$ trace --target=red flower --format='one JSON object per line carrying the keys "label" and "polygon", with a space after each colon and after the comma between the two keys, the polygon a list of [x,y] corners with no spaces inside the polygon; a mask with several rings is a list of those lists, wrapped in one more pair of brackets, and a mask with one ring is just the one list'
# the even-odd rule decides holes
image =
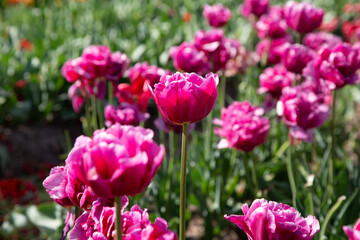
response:
{"label": "red flower", "polygon": [[20,49],[23,50],[28,51],[32,51],[34,46],[33,45],[30,41],[25,38],[22,38],[20,41]]}

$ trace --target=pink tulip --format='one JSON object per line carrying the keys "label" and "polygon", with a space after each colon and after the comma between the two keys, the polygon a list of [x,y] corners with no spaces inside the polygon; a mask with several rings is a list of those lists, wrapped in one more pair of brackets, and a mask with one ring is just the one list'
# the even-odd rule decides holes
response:
{"label": "pink tulip", "polygon": [[110,61],[109,66],[106,77],[108,80],[117,81],[119,81],[122,77],[124,73],[127,69],[130,62],[130,59],[124,54],[118,51],[111,54],[111,58]]}
{"label": "pink tulip", "polygon": [[329,105],[325,101],[324,95],[317,94],[310,88],[305,87],[301,85],[297,87],[285,87],[282,91],[282,95],[277,105],[277,115],[282,116],[285,123],[290,129],[290,134],[293,138],[303,140],[307,142],[312,142],[313,138],[313,134],[312,129],[321,126],[328,117],[329,117],[330,109]]}
{"label": "pink tulip", "polygon": [[[177,240],[176,234],[168,229],[167,222],[161,218],[156,218],[155,223],[151,223],[147,210],[143,210],[137,205],[133,206],[130,211],[123,211],[129,201],[123,200],[123,206],[121,210],[122,214],[122,231],[124,240],[161,240],[159,239],[168,240]],[[83,213],[75,222],[74,228],[69,232],[69,240],[85,239],[102,240],[114,240],[116,236],[115,225],[114,219],[115,221],[114,207],[107,206],[98,201],[95,202],[91,211]]]}
{"label": "pink tulip", "polygon": [[79,70],[80,61],[81,63],[82,59],[81,57],[79,58],[73,59],[66,61],[61,70],[63,77],[69,82],[74,82],[82,78],[81,70],[80,72],[78,71],[82,69],[80,68]]}
{"label": "pink tulip", "polygon": [[307,64],[309,62],[316,56],[316,53],[312,50],[300,44],[289,44],[284,50],[282,56],[282,62],[284,66],[285,66],[287,70],[298,74],[301,74],[303,69]]}
{"label": "pink tulip", "polygon": [[326,46],[331,49],[332,48],[336,46],[338,44],[342,42],[342,39],[339,37],[333,34],[324,32],[313,32],[315,33],[310,33],[306,34],[303,40],[303,44],[308,47],[312,49],[317,51],[318,50],[322,47]]}
{"label": "pink tulip", "polygon": [[218,77],[216,74],[210,73],[204,78],[194,73],[176,73],[173,75],[166,75],[161,78],[159,83],[155,85],[154,90],[149,86],[153,98],[164,120],[170,123],[175,124],[194,123],[199,121],[206,117],[210,113],[214,106],[217,96],[217,91]]}
{"label": "pink tulip", "polygon": [[308,33],[313,31],[320,26],[324,15],[324,10],[316,7],[310,3],[306,2],[298,2],[290,1],[286,3],[284,11],[286,21],[288,26],[299,33]]}
{"label": "pink tulip", "polygon": [[135,105],[124,102],[119,105],[120,106],[107,105],[104,112],[105,118],[105,124],[108,128],[117,123],[118,123],[122,125],[131,125],[135,126],[139,124],[141,122],[145,121],[149,118],[149,114],[140,112],[139,108]]}
{"label": "pink tulip", "polygon": [[89,79],[94,79],[100,77],[106,76],[108,70],[111,62],[111,52],[110,50],[106,45],[100,46],[91,45],[85,49],[84,50],[81,56],[83,60],[84,64],[83,68],[86,73],[85,77]]}
{"label": "pink tulip", "polygon": [[153,130],[127,125],[122,126],[116,124],[106,130],[102,129],[94,132],[93,138],[81,136],[77,139],[74,147],[66,160],[77,177],[92,188],[96,194],[103,197],[112,198],[118,196],[128,195],[133,196],[138,194],[146,188],[154,176],[162,161],[164,156],[164,146],[158,146],[153,140]]}
{"label": "pink tulip", "polygon": [[209,58],[205,52],[197,49],[194,43],[183,42],[180,46],[175,46],[170,49],[170,55],[173,61],[175,68],[180,71],[189,72],[194,72],[201,75],[210,70]]}
{"label": "pink tulip", "polygon": [[212,68],[214,72],[217,72],[221,70],[226,70],[227,64],[229,61],[235,59],[240,53],[242,46],[240,42],[236,39],[224,38],[219,47],[211,54],[212,64],[213,64]]}
{"label": "pink tulip", "polygon": [[285,37],[287,34],[287,25],[285,20],[278,13],[274,14],[275,10],[269,12],[269,14],[262,15],[259,20],[258,22],[257,20],[255,27],[257,31],[258,35],[258,37],[262,39],[265,38],[272,38],[272,39]]}
{"label": "pink tulip", "polygon": [[221,44],[224,38],[224,35],[223,30],[219,29],[212,29],[208,31],[203,30],[197,31],[195,34],[194,42],[196,47],[200,50],[204,51],[207,53],[213,53]]}
{"label": "pink tulip", "polygon": [[232,14],[230,10],[222,5],[223,4],[218,4],[210,6],[211,5],[205,4],[203,10],[203,15],[206,19],[210,26],[215,27],[221,27],[225,25],[229,20],[230,19]]}
{"label": "pink tulip", "polygon": [[256,47],[256,51],[260,57],[260,58],[264,57],[264,54],[267,54],[267,63],[270,64],[275,64],[280,62],[282,57],[283,51],[284,51],[287,44],[292,42],[292,38],[290,35],[286,35],[286,37],[275,39],[270,40],[268,39],[263,39],[258,43]]}
{"label": "pink tulip", "polygon": [[68,92],[68,97],[72,102],[72,106],[75,112],[78,113],[81,111],[81,108],[84,102],[85,102],[85,98],[82,95],[81,90],[82,86],[81,81],[78,80],[75,82],[69,87]]}
{"label": "pink tulip", "polygon": [[277,98],[281,96],[281,92],[283,88],[287,86],[291,86],[293,81],[295,80],[295,74],[292,73],[287,71],[282,65],[277,65],[275,66],[266,68],[259,78],[260,80],[260,88],[258,89],[258,93],[262,94],[268,92],[273,98]]}
{"label": "pink tulip", "polygon": [[353,228],[350,226],[343,226],[342,228],[345,233],[348,237],[348,240],[360,240],[360,218],[355,224]]}
{"label": "pink tulip", "polygon": [[50,196],[56,202],[62,206],[66,207],[74,205],[69,198],[65,190],[68,181],[64,167],[55,167],[50,170],[50,175],[44,180],[43,185]]}
{"label": "pink tulip", "polygon": [[316,233],[321,229],[318,221],[315,217],[310,215],[305,218],[301,217],[300,213],[293,208],[285,204],[264,200],[266,199],[255,199],[249,208],[247,204],[242,205],[242,210],[245,215],[224,215],[225,219],[235,224],[245,232],[250,240],[271,240],[275,239],[288,240],[311,240]]}
{"label": "pink tulip", "polygon": [[269,0],[244,0],[244,2],[240,9],[243,16],[247,18],[250,17],[251,14],[257,16],[255,17],[259,17],[267,12],[269,7]]}
{"label": "pink tulip", "polygon": [[233,148],[247,152],[252,151],[255,147],[264,143],[269,133],[270,125],[268,118],[262,117],[263,111],[264,110],[251,105],[248,101],[244,102],[234,102],[227,108],[223,108],[221,112],[221,119],[214,119],[214,124],[218,125],[222,128],[215,128],[214,131],[217,135],[224,138],[218,143],[218,148]]}
{"label": "pink tulip", "polygon": [[360,56],[356,50],[350,45],[346,43],[340,43],[331,49],[327,47],[321,48],[318,52],[319,56],[312,61],[304,68],[303,75],[309,78],[317,79],[319,78],[323,79],[331,90],[338,89],[343,87],[348,84],[355,84],[360,79],[356,72],[360,67]]}

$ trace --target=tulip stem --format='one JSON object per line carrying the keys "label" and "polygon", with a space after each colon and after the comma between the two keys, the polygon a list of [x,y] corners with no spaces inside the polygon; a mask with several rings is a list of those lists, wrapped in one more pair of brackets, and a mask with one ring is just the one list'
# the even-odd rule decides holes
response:
{"label": "tulip stem", "polygon": [[80,206],[75,206],[75,221],[81,214],[81,210]]}
{"label": "tulip stem", "polygon": [[259,187],[258,183],[256,167],[256,159],[254,157],[253,152],[249,152],[250,158],[252,162],[251,172],[252,176],[252,180],[254,185],[254,189],[256,194],[255,196],[257,197],[259,191]]}
{"label": "tulip stem", "polygon": [[248,153],[245,153],[244,156],[243,161],[245,169],[245,175],[246,185],[250,187],[249,188],[254,197],[256,197],[256,191],[254,189],[253,183],[251,178],[250,176],[250,172],[251,170],[249,169],[248,158]]}
{"label": "tulip stem", "polygon": [[122,219],[121,215],[122,201],[122,197],[115,197],[115,209],[116,213],[115,217],[116,217],[115,221],[116,233],[116,240],[122,240]]}
{"label": "tulip stem", "polygon": [[293,145],[290,139],[289,154],[289,155],[287,159],[287,168],[288,176],[290,184],[292,195],[292,200],[293,206],[296,210],[297,208],[296,202],[297,196],[297,192],[295,180],[294,176],[292,163],[293,153]]}
{"label": "tulip stem", "polygon": [[169,163],[167,171],[167,177],[166,190],[167,198],[166,196],[167,201],[170,201],[170,194],[171,190],[170,190],[173,177],[172,176],[174,165],[175,158],[176,140],[176,135],[175,135],[173,130],[172,129],[169,133],[169,152],[170,154],[169,159]]}
{"label": "tulip stem", "polygon": [[324,221],[321,227],[320,234],[320,240],[324,240],[328,238],[325,237],[325,232],[328,224],[332,216],[342,204],[346,199],[346,197],[344,196],[340,196],[337,201],[329,211],[326,216]]}
{"label": "tulip stem", "polygon": [[219,102],[220,114],[222,109],[225,105],[226,88],[226,76],[224,75],[222,75],[220,81],[220,97]]}
{"label": "tulip stem", "polygon": [[335,148],[335,123],[336,115],[335,117],[336,111],[336,91],[333,91],[332,107],[331,126],[331,157],[328,162],[329,174],[329,185],[328,183],[329,189],[332,188],[333,188],[334,178],[334,162],[336,157]]}
{"label": "tulip stem", "polygon": [[113,85],[112,81],[109,81],[108,84],[108,103],[111,105],[113,105]]}
{"label": "tulip stem", "polygon": [[98,129],[97,118],[96,103],[96,98],[95,94],[92,94],[91,97],[91,106],[92,114],[93,128],[94,130]]}
{"label": "tulip stem", "polygon": [[207,117],[206,120],[206,130],[205,147],[205,160],[211,162],[211,157],[212,143],[213,125],[212,126],[213,116],[213,111],[211,111]]}
{"label": "tulip stem", "polygon": [[104,128],[103,108],[102,101],[100,100],[95,101],[97,102],[97,113],[99,122],[99,126],[100,128]]}
{"label": "tulip stem", "polygon": [[180,219],[179,236],[179,240],[185,240],[185,223],[186,203],[186,171],[187,153],[188,135],[189,123],[185,123],[183,126],[182,137],[181,159],[181,163],[180,194]]}

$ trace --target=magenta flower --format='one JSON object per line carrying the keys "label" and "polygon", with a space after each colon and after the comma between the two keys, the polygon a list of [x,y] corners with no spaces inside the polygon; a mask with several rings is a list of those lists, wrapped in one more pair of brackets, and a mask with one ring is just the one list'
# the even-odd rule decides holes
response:
{"label": "magenta flower", "polygon": [[83,68],[86,74],[84,76],[85,78],[90,79],[94,79],[100,77],[106,76],[111,60],[111,53],[110,49],[106,46],[105,45],[99,46],[92,45],[83,50],[81,57],[84,63]]}
{"label": "magenta flower", "polygon": [[317,51],[318,50],[322,47],[326,46],[330,49],[334,47],[338,44],[342,42],[341,38],[333,34],[325,32],[313,32],[315,33],[310,33],[306,34],[303,40],[303,44],[308,47],[312,49]]}
{"label": "magenta flower", "polygon": [[109,66],[106,77],[108,80],[117,81],[121,79],[124,73],[127,69],[130,62],[130,60],[126,55],[121,53],[121,52],[118,51],[111,54],[111,59],[109,65]]}
{"label": "magenta flower", "polygon": [[214,72],[218,72],[220,70],[226,70],[227,66],[227,63],[231,60],[235,60],[237,56],[239,56],[240,55],[242,46],[240,42],[236,39],[224,38],[222,42],[215,52],[211,55],[212,61],[212,65],[213,63],[212,69]]}
{"label": "magenta flower", "polygon": [[245,215],[224,215],[225,219],[235,224],[245,232],[250,240],[271,240],[275,239],[288,240],[311,240],[316,233],[321,229],[318,221],[315,217],[310,215],[305,218],[301,217],[300,213],[293,208],[285,204],[264,200],[266,199],[255,199],[249,208],[247,204],[242,205],[242,210]]}
{"label": "magenta flower", "polygon": [[209,59],[207,55],[204,51],[199,50],[196,48],[194,43],[183,42],[180,46],[175,46],[170,49],[170,55],[173,61],[175,68],[180,71],[189,72],[194,72],[201,75],[210,70]]}
{"label": "magenta flower", "polygon": [[317,79],[319,78],[323,79],[331,90],[335,89],[339,89],[348,84],[354,84],[358,82],[359,77],[356,72],[360,67],[360,56],[356,50],[350,45],[346,43],[340,43],[331,49],[327,47],[321,48],[318,52],[319,56],[312,61],[304,68],[303,75],[309,78]]}
{"label": "magenta flower", "polygon": [[287,70],[298,74],[301,74],[303,69],[307,64],[309,62],[316,56],[316,53],[312,50],[300,44],[290,44],[283,50],[282,61],[283,65],[285,66]]}
{"label": "magenta flower", "polygon": [[[122,224],[123,240],[157,240],[161,239],[172,240],[177,240],[176,234],[168,229],[167,222],[161,218],[156,218],[155,223],[151,223],[147,210],[143,210],[137,205],[133,206],[130,211],[124,211],[124,209],[128,203],[127,198],[126,198],[121,209],[122,213]],[[102,240],[114,240],[116,237],[114,207],[107,206],[98,201],[94,203],[92,210],[82,214],[75,222],[74,228],[69,232],[69,240],[85,239]]]}
{"label": "magenta flower", "polygon": [[259,20],[258,22],[257,20],[255,27],[257,31],[258,35],[258,37],[262,39],[265,38],[272,38],[272,39],[285,37],[287,34],[287,25],[285,20],[277,13],[272,13],[271,15],[271,12],[275,12],[275,9],[274,11],[270,11],[269,14],[262,15]]}
{"label": "magenta flower", "polygon": [[207,53],[213,53],[221,44],[223,40],[224,36],[223,30],[219,29],[212,29],[208,31],[203,30],[197,31],[195,34],[194,43],[196,47],[200,50],[204,51]]}
{"label": "magenta flower", "polygon": [[78,137],[74,147],[71,151],[66,161],[74,172],[77,177],[92,188],[96,194],[103,197],[112,198],[118,196],[128,195],[133,196],[139,193],[145,189],[153,178],[163,159],[165,150],[163,145],[159,146],[153,141],[153,130],[127,125],[120,126],[116,124],[106,130],[103,129],[95,131],[93,138],[82,136]]}
{"label": "magenta flower", "polygon": [[199,121],[206,117],[210,113],[214,106],[217,96],[217,91],[218,77],[216,74],[210,73],[204,78],[194,73],[176,73],[173,75],[166,75],[161,78],[159,83],[155,85],[154,89],[150,88],[152,96],[164,120],[170,123],[175,124],[194,123]]}
{"label": "magenta flower", "polygon": [[43,185],[50,196],[53,200],[59,204],[64,207],[72,206],[74,205],[69,198],[65,190],[68,181],[64,167],[55,167],[50,170],[50,175],[44,180]]}
{"label": "magenta flower", "polygon": [[263,109],[253,106],[247,101],[243,102],[234,102],[227,108],[223,108],[221,112],[221,119],[214,119],[214,124],[218,125],[222,128],[215,128],[214,131],[217,135],[224,138],[218,143],[218,148],[233,148],[247,152],[252,151],[255,147],[264,143],[269,133],[270,125],[268,118],[262,117]]}
{"label": "magenta flower", "polygon": [[343,226],[342,228],[345,233],[348,237],[348,240],[360,240],[360,218],[355,224],[353,228],[350,226]]}
{"label": "magenta flower", "polygon": [[269,0],[244,0],[244,2],[242,6],[240,8],[242,15],[247,18],[251,16],[249,15],[254,15],[257,17],[259,17],[267,12],[269,7]]}
{"label": "magenta flower", "polygon": [[286,21],[288,26],[299,33],[308,33],[313,31],[320,26],[324,15],[324,10],[316,7],[310,3],[306,2],[298,2],[290,1],[286,3],[284,11]]}
{"label": "magenta flower", "polygon": [[69,87],[68,92],[68,97],[72,102],[72,106],[75,112],[78,113],[81,111],[81,108],[84,102],[85,102],[85,98],[82,96],[81,89],[82,85],[80,81],[76,81]]}
{"label": "magenta flower", "polygon": [[122,125],[131,125],[135,126],[139,124],[141,122],[145,121],[149,118],[149,114],[140,112],[140,111],[137,105],[131,104],[124,102],[119,105],[120,106],[107,105],[104,112],[105,118],[105,124],[108,128],[117,123],[118,123]]}
{"label": "magenta flower", "polygon": [[222,5],[222,4],[211,5],[205,4],[203,10],[203,15],[206,19],[210,26],[215,27],[221,27],[225,25],[229,20],[230,19],[232,14],[230,10]]}
{"label": "magenta flower", "polygon": [[81,73],[82,68],[80,68],[80,67],[82,59],[81,57],[79,58],[73,59],[66,61],[61,70],[63,76],[67,81],[72,83],[82,78],[82,71]]}
{"label": "magenta flower", "polygon": [[283,51],[284,51],[287,44],[292,42],[292,38],[290,35],[286,35],[286,37],[275,39],[270,40],[268,39],[263,39],[258,43],[256,47],[256,51],[260,57],[261,59],[266,53],[267,55],[267,63],[270,64],[276,64],[280,62],[282,58]]}
{"label": "magenta flower", "polygon": [[285,87],[282,91],[282,95],[277,105],[277,114],[283,117],[284,122],[290,129],[290,134],[293,138],[302,140],[306,142],[311,142],[313,139],[313,134],[312,129],[321,126],[324,122],[329,116],[330,109],[329,105],[325,101],[325,96],[322,94],[316,94],[313,89],[306,87],[301,86],[295,87]]}
{"label": "magenta flower", "polygon": [[277,98],[281,96],[281,92],[284,87],[291,86],[293,81],[295,80],[295,74],[292,73],[287,71],[282,65],[277,65],[275,66],[266,68],[263,73],[259,76],[260,82],[260,88],[258,89],[258,93],[262,94],[268,92],[273,98]]}

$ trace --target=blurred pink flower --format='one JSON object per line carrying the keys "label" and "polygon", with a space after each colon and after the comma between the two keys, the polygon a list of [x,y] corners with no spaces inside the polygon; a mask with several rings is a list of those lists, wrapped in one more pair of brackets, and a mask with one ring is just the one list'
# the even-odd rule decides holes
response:
{"label": "blurred pink flower", "polygon": [[306,68],[304,68],[303,75],[309,78],[317,79],[319,78],[323,79],[331,90],[338,89],[343,87],[348,84],[354,84],[358,82],[359,78],[356,72],[360,67],[360,56],[357,51],[350,45],[346,43],[338,43],[334,48],[330,48],[325,46],[321,48],[318,52],[318,56],[312,61],[307,64]]}
{"label": "blurred pink flower", "polygon": [[164,120],[170,123],[175,124],[194,123],[199,121],[206,117],[210,113],[214,106],[217,96],[217,91],[218,77],[216,74],[210,73],[204,78],[194,73],[176,73],[173,75],[166,75],[161,78],[159,83],[155,85],[154,89],[150,88],[152,96]]}
{"label": "blurred pink flower", "polygon": [[130,62],[130,59],[124,54],[118,51],[111,54],[111,57],[108,70],[107,73],[106,78],[109,80],[115,81],[115,82],[120,80],[127,69]]}
{"label": "blurred pink flower", "polygon": [[355,224],[353,228],[350,226],[343,226],[342,228],[346,235],[347,235],[348,239],[349,240],[360,240],[360,218]]}
{"label": "blurred pink flower", "polygon": [[284,36],[286,37],[269,40],[270,39],[263,39],[258,43],[256,47],[256,51],[260,57],[260,58],[264,57],[264,54],[267,54],[267,63],[270,64],[275,64],[280,62],[282,57],[283,52],[288,43],[292,43],[292,37],[289,35]]}
{"label": "blurred pink flower", "polygon": [[310,215],[305,218],[301,217],[300,213],[293,208],[285,204],[264,200],[266,199],[255,199],[249,208],[247,204],[242,205],[242,210],[245,215],[224,215],[225,219],[235,224],[245,232],[250,240],[270,240],[274,239],[289,240],[311,240],[316,233],[321,229],[318,221],[315,217]]}
{"label": "blurred pink flower", "polygon": [[211,5],[205,4],[203,10],[203,15],[206,19],[210,26],[215,27],[221,27],[225,25],[229,20],[230,19],[232,14],[230,10],[222,5],[222,4]]}
{"label": "blurred pink flower", "polygon": [[324,32],[313,32],[315,33],[310,33],[306,34],[303,40],[303,44],[308,47],[314,50],[317,50],[321,48],[322,47],[326,46],[330,48],[332,48],[336,46],[337,44],[342,42],[342,39],[339,37],[333,34]]}
{"label": "blurred pink flower", "polygon": [[315,128],[320,127],[329,116],[330,110],[330,106],[325,102],[325,98],[323,94],[316,94],[313,89],[301,85],[296,87],[285,87],[282,91],[282,95],[279,100],[277,106],[277,114],[283,117],[284,122],[290,129],[290,136],[296,139],[302,140],[306,142],[312,142],[313,138],[313,134],[312,129]]}
{"label": "blurred pink flower", "polygon": [[263,73],[259,76],[260,82],[260,88],[258,89],[258,93],[262,94],[268,92],[273,98],[277,98],[281,96],[281,92],[283,88],[287,86],[291,86],[293,81],[295,81],[295,74],[292,73],[288,71],[281,65],[277,65],[275,66],[266,68]]}
{"label": "blurred pink flower", "polygon": [[264,143],[269,133],[270,125],[268,118],[262,117],[263,109],[253,106],[247,101],[244,102],[234,102],[227,108],[223,108],[221,112],[221,119],[214,119],[214,124],[218,125],[222,128],[215,128],[214,131],[219,137],[226,137],[220,141],[217,148],[233,148],[247,152],[252,151],[255,147]]}
{"label": "blurred pink flower", "polygon": [[163,159],[165,151],[163,145],[159,146],[153,140],[154,134],[152,130],[128,125],[122,125],[116,124],[105,130],[103,129],[95,131],[92,138],[81,136],[77,138],[75,145],[69,154],[67,162],[77,177],[92,188],[96,194],[102,197],[111,198],[118,196],[127,195],[133,196],[138,194],[146,188],[154,176]]}
{"label": "blurred pink flower", "polygon": [[68,90],[68,97],[72,102],[72,106],[75,112],[78,113],[81,111],[81,108],[84,102],[85,102],[85,98],[82,95],[82,86],[81,81],[78,80],[71,85]]}
{"label": "blurred pink flower", "polygon": [[194,43],[183,42],[180,46],[175,46],[170,49],[170,55],[173,61],[175,68],[180,71],[189,72],[194,72],[201,75],[210,70],[209,58],[205,52],[197,49]]}
{"label": "blurred pink flower", "polygon": [[262,39],[265,38],[272,38],[272,39],[285,37],[287,33],[287,25],[285,19],[282,18],[281,15],[274,10],[268,12],[270,13],[262,15],[258,21],[256,23],[255,27],[257,31],[258,35],[258,37]]}
{"label": "blurred pink flower", "polygon": [[223,40],[224,36],[223,30],[219,29],[212,29],[207,31],[203,30],[197,31],[195,34],[194,43],[196,47],[200,50],[204,51],[207,53],[213,53],[221,44]]}
{"label": "blurred pink flower", "polygon": [[269,0],[244,0],[244,2],[242,6],[240,6],[240,9],[243,16],[247,18],[250,17],[251,14],[256,15],[254,16],[259,17],[267,12],[269,8]]}
{"label": "blurred pink flower", "polygon": [[215,73],[221,70],[226,70],[227,64],[230,60],[235,59],[240,53],[242,46],[240,42],[236,39],[224,38],[219,47],[215,50],[211,56],[212,62],[212,69]]}
{"label": "blurred pink flower", "polygon": [[288,26],[299,33],[308,33],[313,31],[321,25],[324,13],[324,10],[320,8],[316,8],[315,6],[310,3],[306,2],[298,2],[290,1],[286,3],[284,11],[286,21]]}
{"label": "blurred pink flower", "polygon": [[50,196],[53,200],[59,204],[64,207],[72,206],[74,205],[69,198],[65,190],[68,181],[64,167],[55,167],[53,168],[52,168],[48,177],[43,181],[43,185]]}
{"label": "blurred pink flower", "polygon": [[299,74],[301,74],[303,69],[307,64],[309,62],[316,56],[316,52],[315,52],[311,49],[304,46],[305,45],[297,44],[288,44],[284,49],[282,56],[282,62],[286,69],[289,71]]}
{"label": "blurred pink flower", "polygon": [[104,112],[105,118],[105,124],[108,128],[117,123],[118,123],[122,125],[131,125],[135,126],[137,125],[141,122],[145,121],[149,118],[149,114],[140,112],[139,108],[135,105],[124,102],[119,105],[120,106],[107,105]]}
{"label": "blurred pink flower", "polygon": [[94,45],[88,46],[90,47],[85,48],[81,56],[82,60],[84,63],[82,67],[86,74],[83,76],[88,79],[93,79],[106,76],[110,65],[111,59],[111,52],[109,48],[107,46],[103,45],[98,46]]}

